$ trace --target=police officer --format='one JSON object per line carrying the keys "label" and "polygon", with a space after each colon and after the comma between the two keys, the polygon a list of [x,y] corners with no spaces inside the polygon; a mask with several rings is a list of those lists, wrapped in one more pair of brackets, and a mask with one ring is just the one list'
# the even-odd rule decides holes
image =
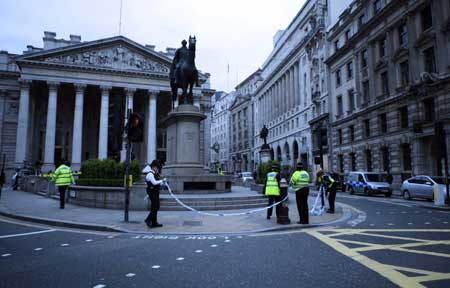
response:
{"label": "police officer", "polygon": [[160,176],[159,171],[161,166],[158,160],[153,160],[150,166],[150,170],[146,176],[147,188],[147,193],[151,202],[150,212],[145,221],[148,227],[153,228],[158,227],[162,227],[162,224],[158,223],[157,218],[157,213],[160,207],[160,200],[159,196],[160,192],[160,187],[165,185],[166,179],[160,180]]}
{"label": "police officer", "polygon": [[337,183],[329,173],[325,173],[322,177],[322,182],[328,193],[328,197],[329,207],[326,212],[329,213],[334,213],[335,209],[335,201],[337,189]]}
{"label": "police officer", "polygon": [[292,175],[290,182],[291,187],[296,191],[296,200],[299,217],[300,222],[299,220],[298,224],[309,224],[309,217],[308,202],[309,189],[308,185],[310,181],[310,177],[307,171],[305,171],[302,163],[298,163],[296,167],[296,171]]}
{"label": "police officer", "polygon": [[63,160],[61,165],[57,168],[52,178],[52,180],[58,188],[60,196],[60,209],[64,209],[65,203],[65,197],[66,191],[69,185],[74,184],[75,182],[72,171],[70,167],[70,162],[66,161]]}
{"label": "police officer", "polygon": [[[271,168],[271,172],[267,173],[264,189],[265,197],[266,195],[269,199],[269,206],[273,205],[275,203],[280,201],[281,200],[280,193],[280,182],[281,178],[279,173],[278,172],[279,169],[277,164],[273,164]],[[267,218],[268,220],[272,216],[273,208],[268,208],[267,211]],[[277,205],[276,208],[276,216],[279,217],[279,205]]]}

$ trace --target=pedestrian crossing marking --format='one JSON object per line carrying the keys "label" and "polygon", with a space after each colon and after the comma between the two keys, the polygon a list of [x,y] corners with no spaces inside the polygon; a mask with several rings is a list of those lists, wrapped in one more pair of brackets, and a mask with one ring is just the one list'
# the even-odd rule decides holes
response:
{"label": "pedestrian crossing marking", "polygon": [[[364,252],[382,250],[425,255],[435,257],[450,258],[450,254],[419,250],[420,247],[436,245],[446,245],[450,246],[450,240],[430,240],[425,237],[418,238],[384,234],[378,233],[413,232],[425,233],[429,232],[450,233],[450,229],[324,229],[318,230],[305,231],[310,235],[316,238],[334,249],[340,253],[356,261],[391,281],[401,287],[426,287],[423,283],[431,281],[450,280],[450,273],[445,273],[400,266],[384,264],[379,261],[362,254]],[[395,244],[386,244],[372,243],[368,240],[360,241],[362,240],[340,239],[341,236],[362,236],[378,238],[383,238],[387,240],[402,240],[407,243]],[[416,274],[411,277],[411,273]]]}

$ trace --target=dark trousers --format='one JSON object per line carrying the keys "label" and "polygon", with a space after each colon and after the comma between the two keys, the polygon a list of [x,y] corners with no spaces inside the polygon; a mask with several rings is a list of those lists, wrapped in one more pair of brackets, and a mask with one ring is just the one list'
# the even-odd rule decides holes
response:
{"label": "dark trousers", "polygon": [[337,189],[337,185],[335,182],[332,186],[327,189],[328,193],[329,208],[331,212],[334,212],[335,208],[335,201]]}
{"label": "dark trousers", "polygon": [[146,219],[144,220],[147,222],[151,222],[152,225],[154,225],[158,224],[157,217],[157,213],[160,207],[160,202],[159,191],[153,191],[148,194],[151,202],[150,211],[150,212]]}
{"label": "dark trousers", "polygon": [[[270,206],[282,200],[281,197],[282,196],[268,196],[269,200],[269,201],[268,205]],[[275,212],[277,217],[279,217],[280,211],[280,205],[276,205],[278,206],[275,206]],[[268,217],[272,216],[273,210],[273,208],[268,208],[267,211],[267,217]]]}
{"label": "dark trousers", "polygon": [[60,208],[64,208],[65,201],[65,197],[66,191],[68,186],[66,185],[64,186],[58,186],[58,188],[60,196]]}
{"label": "dark trousers", "polygon": [[307,186],[296,191],[296,200],[299,217],[300,221],[299,220],[300,224],[309,224],[309,216],[308,201],[309,189]]}

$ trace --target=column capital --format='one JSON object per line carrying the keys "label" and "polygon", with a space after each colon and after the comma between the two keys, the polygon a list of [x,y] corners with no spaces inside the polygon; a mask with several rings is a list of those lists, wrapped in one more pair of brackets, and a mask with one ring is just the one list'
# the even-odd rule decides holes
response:
{"label": "column capital", "polygon": [[137,89],[135,88],[133,88],[125,87],[124,90],[128,97],[129,96],[133,96]]}
{"label": "column capital", "polygon": [[100,85],[99,87],[102,92],[106,92],[110,93],[109,92],[112,88],[112,86],[104,85]]}
{"label": "column capital", "polygon": [[149,95],[157,96],[160,92],[159,90],[151,89],[149,89],[148,92]]}
{"label": "column capital", "polygon": [[86,84],[79,83],[75,83],[73,84],[76,90],[76,92],[84,92],[84,90],[85,90],[87,86]]}
{"label": "column capital", "polygon": [[26,79],[24,79],[20,78],[19,81],[19,85],[20,83],[21,88],[29,88],[30,84],[31,86],[32,80]]}
{"label": "column capital", "polygon": [[50,91],[51,90],[57,90],[59,85],[61,84],[59,82],[49,81],[48,80],[47,85]]}

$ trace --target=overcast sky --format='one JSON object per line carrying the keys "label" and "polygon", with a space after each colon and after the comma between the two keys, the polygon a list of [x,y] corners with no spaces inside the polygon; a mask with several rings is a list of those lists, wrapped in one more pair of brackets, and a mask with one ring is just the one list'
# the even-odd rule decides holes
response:
{"label": "overcast sky", "polygon": [[[123,0],[122,19],[122,35],[142,44],[156,44],[156,50],[161,51],[168,47],[179,47],[182,39],[188,38],[190,34],[197,36],[197,50],[196,61],[198,69],[211,73],[212,88],[227,91],[233,90],[237,82],[243,80],[260,66],[272,50],[272,38],[277,30],[286,28],[303,4],[305,0],[148,0]],[[84,42],[118,35],[120,8],[120,0],[0,0],[0,50],[6,50],[11,53],[21,53],[29,45],[42,47],[43,30],[57,32],[57,38],[69,39],[70,34],[81,35]],[[230,66],[229,75],[227,71],[228,62]]]}

